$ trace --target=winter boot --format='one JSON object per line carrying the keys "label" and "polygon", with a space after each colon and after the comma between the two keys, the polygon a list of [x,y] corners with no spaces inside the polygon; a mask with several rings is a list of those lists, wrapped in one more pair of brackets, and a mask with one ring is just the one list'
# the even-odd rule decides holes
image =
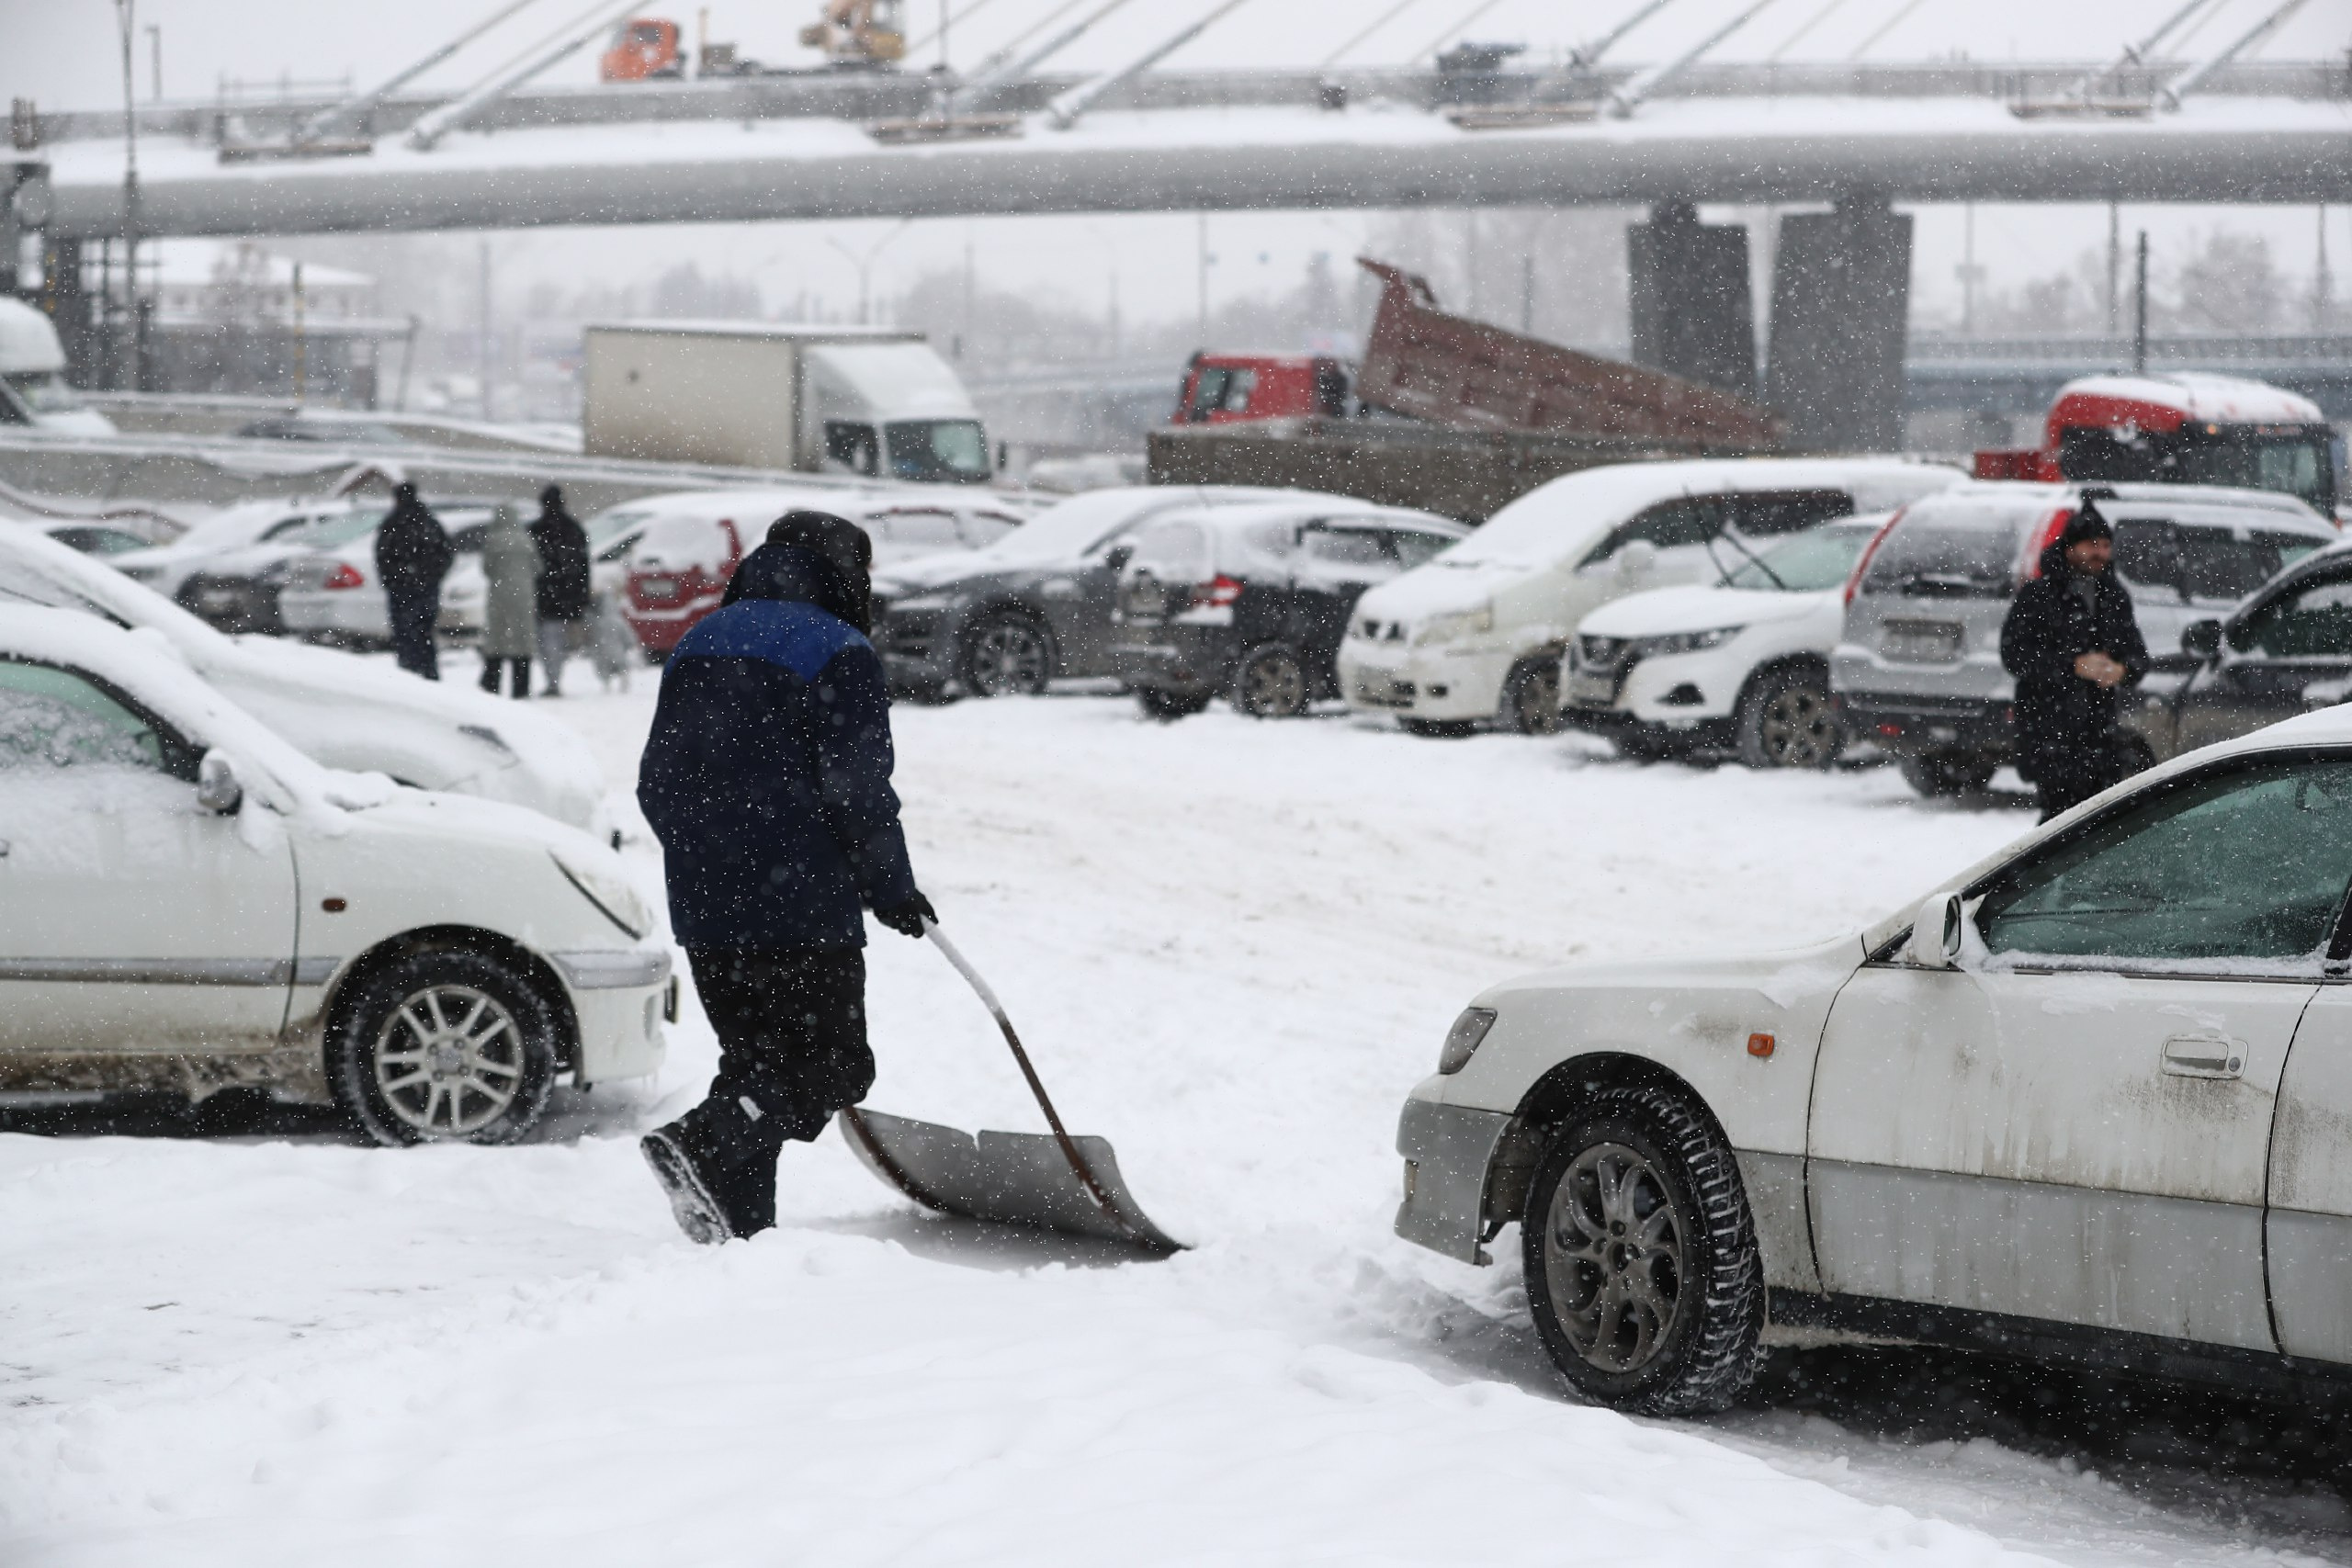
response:
{"label": "winter boot", "polygon": [[700,1137],[690,1115],[640,1138],[640,1152],[668,1197],[676,1222],[690,1240],[701,1245],[715,1245],[735,1238],[711,1178],[716,1174],[706,1140]]}
{"label": "winter boot", "polygon": [[705,1244],[744,1238],[773,1227],[779,1142],[762,1122],[770,1121],[747,1096],[715,1090],[713,1096],[677,1121],[641,1140],[641,1149],[670,1196],[674,1215],[689,1237]]}

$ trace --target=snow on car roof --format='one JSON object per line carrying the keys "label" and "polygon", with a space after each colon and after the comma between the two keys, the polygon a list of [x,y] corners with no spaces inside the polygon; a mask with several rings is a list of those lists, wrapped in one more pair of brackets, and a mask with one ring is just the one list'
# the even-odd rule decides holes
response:
{"label": "snow on car roof", "polygon": [[1435,513],[1333,496],[1313,494],[1282,500],[1260,500],[1233,503],[1192,504],[1170,511],[1155,520],[1155,524],[1179,521],[1198,522],[1222,531],[1237,532],[1265,524],[1324,519],[1369,525],[1425,527],[1460,536],[1469,532],[1464,524]]}
{"label": "snow on car roof", "polygon": [[[2218,486],[2128,482],[2099,485],[2115,492],[2111,504],[2121,516],[2154,508],[2168,515],[2240,512],[2267,513],[2261,521],[2333,538],[2340,530],[2299,498],[2277,491]],[[1996,523],[2047,514],[2050,509],[2075,504],[2085,484],[1988,480],[1968,482],[1921,498],[1908,508],[1906,515],[1957,522],[1972,513]]]}
{"label": "snow on car roof", "polygon": [[2190,420],[2239,423],[2318,423],[2325,419],[2322,410],[2312,400],[2264,382],[2205,372],[2177,372],[2161,374],[2099,376],[2080,378],[2062,386],[2056,402],[2076,396],[2143,401],[2177,411]]}

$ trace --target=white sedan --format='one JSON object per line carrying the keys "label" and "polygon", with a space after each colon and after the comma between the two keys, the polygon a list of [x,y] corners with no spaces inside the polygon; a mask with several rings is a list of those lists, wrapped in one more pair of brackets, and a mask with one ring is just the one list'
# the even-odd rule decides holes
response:
{"label": "white sedan", "polygon": [[383,777],[324,771],[197,678],[157,638],[62,610],[0,607],[0,1089],[17,1091],[168,1090],[199,1100],[226,1086],[260,1088],[290,1101],[339,1105],[380,1143],[513,1141],[537,1120],[560,1075],[587,1083],[652,1074],[662,1059],[672,960],[618,857],[587,835],[516,807],[398,787]]}
{"label": "white sedan", "polygon": [[604,784],[601,769],[581,738],[559,722],[456,682],[435,683],[343,653],[260,637],[226,637],[177,605],[106,567],[23,528],[0,524],[0,603],[75,609],[153,635],[163,648],[323,766],[384,773],[402,783],[523,805],[577,826],[603,831]]}
{"label": "white sedan", "polygon": [[1931,1341],[2293,1393],[2352,1375],[2352,713],[2334,708],[2191,753],[2119,785],[1947,882],[1917,908],[1827,943],[1759,957],[1596,964],[1528,976],[1490,988],[1455,1022],[1433,1075],[1411,1091],[1397,1136],[1407,1165],[1397,1233],[1453,1258],[1484,1263],[1483,1243],[1515,1221],[1538,1336],[1566,1380],[1600,1402],[1659,1415],[1721,1407],[1747,1382],[1767,1332]]}
{"label": "white sedan", "polygon": [[1828,655],[1840,639],[1844,581],[1887,514],[1874,514],[1818,525],[1750,557],[1733,555],[1718,584],[1659,589],[1622,598],[1588,615],[1571,638],[1562,671],[1563,719],[1568,726],[1609,736],[1628,755],[1670,756],[1701,745],[1730,745],[1749,767],[1824,768],[1836,759],[1843,739],[1830,704]]}

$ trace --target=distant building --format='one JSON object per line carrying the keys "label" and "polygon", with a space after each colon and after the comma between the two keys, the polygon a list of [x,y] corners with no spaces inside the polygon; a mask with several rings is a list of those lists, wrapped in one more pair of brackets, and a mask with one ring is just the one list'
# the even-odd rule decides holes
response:
{"label": "distant building", "polygon": [[177,239],[156,242],[153,281],[141,280],[153,303],[148,328],[147,387],[153,391],[300,398],[315,404],[374,409],[401,369],[399,357],[410,340],[411,322],[379,315],[377,280],[367,274],[309,263],[298,264],[250,243]]}

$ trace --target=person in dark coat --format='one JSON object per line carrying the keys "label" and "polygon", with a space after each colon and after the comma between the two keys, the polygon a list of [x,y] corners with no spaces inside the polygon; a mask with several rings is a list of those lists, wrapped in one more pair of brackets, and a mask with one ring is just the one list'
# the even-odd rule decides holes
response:
{"label": "person in dark coat", "polygon": [[530,529],[542,565],[537,590],[537,640],[546,680],[545,695],[559,697],[562,667],[571,649],[577,626],[589,616],[591,603],[591,566],[585,532],[568,511],[560,487],[550,483],[540,492],[541,512]]}
{"label": "person in dark coat", "polygon": [[379,579],[387,596],[391,635],[399,666],[428,680],[438,680],[437,655],[433,633],[438,617],[440,586],[454,560],[454,549],[443,526],[420,499],[414,484],[403,481],[394,490],[394,505],[376,533],[375,559]]}
{"label": "person in dark coat", "polygon": [[2111,571],[2112,531],[2089,495],[2040,558],[2038,574],[2019,590],[2004,624],[2000,645],[2003,664],[2016,679],[2015,706],[2019,771],[2038,790],[2044,822],[2127,777],[2135,768],[2117,728],[2123,695],[2147,673],[2148,656],[2130,594]]}
{"label": "person in dark coat", "polygon": [[893,755],[884,668],[868,640],[871,543],[860,528],[825,513],[792,512],[738,568],[718,610],[692,628],[666,663],[637,797],[663,850],[673,927],[721,1044],[720,1067],[703,1103],[641,1142],[686,1234],[703,1243],[749,1235],[774,1224],[776,1161],[786,1141],[815,1139],[837,1111],[860,1101],[876,1070],[865,1031],[863,908],[898,933],[919,939],[934,912],[914,885],[892,784]]}

